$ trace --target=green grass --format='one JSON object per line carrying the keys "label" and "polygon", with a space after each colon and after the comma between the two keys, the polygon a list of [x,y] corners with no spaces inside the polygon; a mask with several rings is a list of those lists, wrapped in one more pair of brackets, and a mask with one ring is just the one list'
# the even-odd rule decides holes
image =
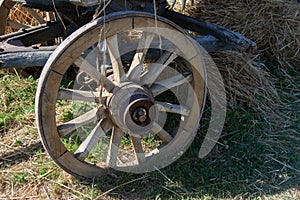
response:
{"label": "green grass", "polygon": [[28,121],[28,116],[34,114],[34,95],[37,81],[30,77],[26,79],[21,79],[20,77],[7,74],[8,75],[1,75],[0,84],[0,92],[1,98],[0,105],[1,109],[0,118],[0,131],[4,131],[6,129],[10,128],[9,126],[14,123],[17,123],[21,121]]}
{"label": "green grass", "polygon": [[[287,117],[286,127],[277,127],[275,121],[273,125],[259,114],[253,112],[252,108],[242,107],[237,107],[228,111],[222,138],[218,141],[223,145],[219,145],[204,159],[199,159],[198,154],[209,119],[209,107],[205,109],[198,135],[189,149],[181,158],[171,165],[159,171],[139,175],[120,172],[116,172],[99,180],[90,182],[69,175],[58,167],[54,163],[44,151],[39,141],[34,120],[34,99],[37,80],[30,77],[26,78],[19,77],[13,74],[2,74],[0,78],[1,101],[0,118],[0,199],[14,198],[51,199],[183,199],[270,199],[297,199],[300,194],[300,130],[299,126],[300,112],[299,102],[300,96],[299,88],[297,84],[298,76],[291,76],[289,80],[279,80],[277,84],[281,97],[287,105],[283,111]],[[70,144],[71,150],[74,144]],[[68,114],[64,117],[69,118]]]}

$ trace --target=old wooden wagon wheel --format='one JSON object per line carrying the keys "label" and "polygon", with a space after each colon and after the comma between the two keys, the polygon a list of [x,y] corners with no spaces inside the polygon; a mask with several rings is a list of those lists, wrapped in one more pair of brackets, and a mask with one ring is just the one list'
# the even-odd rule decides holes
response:
{"label": "old wooden wagon wheel", "polygon": [[[23,29],[44,24],[48,21],[54,20],[54,16],[52,12],[41,12],[35,9],[27,8],[23,8],[22,4],[14,2],[10,0],[0,0],[0,35],[2,35],[9,32],[14,32]],[[16,10],[15,14],[17,14],[14,19],[10,18],[9,16],[10,12],[12,15],[11,11],[15,11]]]}
{"label": "old wooden wagon wheel", "polygon": [[104,175],[111,169],[136,173],[142,173],[164,167],[176,160],[190,145],[197,131],[205,96],[205,74],[201,49],[178,26],[163,18],[155,19],[154,15],[138,12],[121,12],[111,14],[90,23],[76,31],[57,48],[48,61],[44,69],[39,82],[36,100],[36,113],[38,128],[43,145],[55,162],[66,171],[74,175],[90,178]]}

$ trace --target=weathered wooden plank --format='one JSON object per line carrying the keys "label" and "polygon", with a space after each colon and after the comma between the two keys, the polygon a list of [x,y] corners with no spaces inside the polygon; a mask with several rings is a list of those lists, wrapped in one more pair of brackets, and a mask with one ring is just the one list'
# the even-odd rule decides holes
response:
{"label": "weathered wooden plank", "polygon": [[12,52],[8,53],[0,54],[0,69],[16,68],[29,67],[34,66],[39,67],[37,66],[43,67],[46,62],[52,53],[54,51],[30,51],[26,52]]}
{"label": "weathered wooden plank", "polygon": [[[43,51],[31,50],[27,51],[13,52],[0,52],[0,69],[14,68],[18,68],[34,66],[44,66],[46,62],[52,53],[54,51],[49,49],[49,50]],[[223,42],[212,36],[199,36],[201,37],[196,37],[194,38],[196,42],[200,44],[203,48],[210,52],[221,50],[229,50],[235,48]]]}
{"label": "weathered wooden plank", "polygon": [[228,29],[222,26],[214,24],[191,17],[175,12],[171,10],[165,10],[165,12],[161,15],[174,22],[183,28],[186,29],[206,35],[211,35],[217,38],[221,41],[230,46],[233,47],[238,50],[242,51],[255,52],[257,47],[256,43],[247,38],[241,34],[237,32]]}

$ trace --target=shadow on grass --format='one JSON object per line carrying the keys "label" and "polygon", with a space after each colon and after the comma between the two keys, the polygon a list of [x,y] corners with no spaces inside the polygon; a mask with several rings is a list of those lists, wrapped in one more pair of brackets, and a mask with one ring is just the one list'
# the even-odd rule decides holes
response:
{"label": "shadow on grass", "polygon": [[34,143],[29,146],[23,147],[18,148],[13,151],[10,151],[0,156],[0,169],[2,169],[13,166],[25,161],[28,161],[38,150],[43,149],[41,142],[36,142],[38,143]]}
{"label": "shadow on grass", "polygon": [[252,113],[241,111],[229,112],[228,120],[224,130],[225,134],[221,139],[220,143],[226,144],[230,147],[228,148],[219,144],[208,157],[202,160],[198,158],[198,154],[203,137],[197,136],[189,150],[177,161],[170,166],[159,171],[141,175],[137,175],[122,173],[118,173],[117,176],[105,178],[96,183],[95,187],[102,191],[109,191],[109,197],[127,199],[155,199],[159,198],[164,199],[187,199],[191,198],[202,199],[229,198],[252,198],[259,197],[263,195],[273,195],[280,194],[290,189],[300,189],[300,153],[299,134],[298,140],[294,140],[297,136],[295,132],[287,130],[280,133],[265,133],[265,123],[255,120]]}

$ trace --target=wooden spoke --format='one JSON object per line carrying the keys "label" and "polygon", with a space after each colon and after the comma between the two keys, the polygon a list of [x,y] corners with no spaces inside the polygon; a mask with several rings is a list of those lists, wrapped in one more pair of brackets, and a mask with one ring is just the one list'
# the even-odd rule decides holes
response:
{"label": "wooden spoke", "polygon": [[[86,91],[79,90],[65,89],[60,89],[58,95],[58,100],[66,100],[79,101],[90,102],[94,102],[99,103],[100,92]],[[102,95],[102,97],[107,97],[109,93],[105,92]]]}
{"label": "wooden spoke", "polygon": [[187,116],[190,114],[190,109],[188,107],[180,105],[172,104],[167,102],[163,102],[157,101],[155,103],[159,111],[162,111],[172,113],[178,114],[182,115]]}
{"label": "wooden spoke", "polygon": [[104,119],[99,122],[92,131],[90,135],[85,139],[79,147],[74,154],[76,158],[83,161],[87,157],[89,153],[96,144],[97,144],[101,137],[105,136],[105,133],[112,127],[111,123],[108,119]]}
{"label": "wooden spoke", "polygon": [[89,124],[94,122],[98,119],[97,114],[98,110],[99,109],[95,108],[80,116],[70,121],[60,125],[57,127],[58,131],[60,137],[64,137],[68,135],[70,133],[78,128]]}
{"label": "wooden spoke", "polygon": [[138,162],[138,164],[140,164],[146,161],[145,156],[141,142],[141,138],[131,136],[132,143],[134,148],[135,155]]}
{"label": "wooden spoke", "polygon": [[107,164],[111,167],[113,167],[117,165],[117,159],[118,155],[119,147],[121,143],[122,138],[124,134],[122,130],[115,126],[114,125],[111,138],[108,151],[107,160]]}
{"label": "wooden spoke", "polygon": [[119,50],[118,35],[114,35],[106,40],[108,49],[110,56],[114,73],[114,80],[118,83],[119,83],[126,78],[125,74],[121,60],[121,56]]}
{"label": "wooden spoke", "polygon": [[149,67],[149,71],[143,76],[142,77],[141,81],[144,83],[149,84],[147,85],[151,86],[164,69],[173,61],[177,58],[177,55],[173,53],[169,52],[165,52],[158,60]]}
{"label": "wooden spoke", "polygon": [[131,67],[129,68],[133,68],[138,65],[143,63],[150,46],[153,40],[154,36],[154,34],[150,34],[146,33],[141,37],[141,40],[138,45],[136,53],[131,64]]}
{"label": "wooden spoke", "polygon": [[36,21],[40,24],[44,24],[47,22],[40,16],[41,15],[37,13],[34,9],[28,8],[25,7],[25,9]]}
{"label": "wooden spoke", "polygon": [[188,82],[192,80],[192,73],[190,72],[185,72],[181,74],[179,74],[168,79],[163,80],[154,84],[151,86],[151,90],[154,96],[156,96],[170,89]]}
{"label": "wooden spoke", "polygon": [[136,81],[139,82],[141,78],[141,74],[143,69],[143,65],[141,64],[138,65],[133,68],[132,67],[130,73],[128,73],[128,79],[132,81]]}
{"label": "wooden spoke", "polygon": [[96,67],[90,64],[87,60],[82,57],[80,57],[73,63],[80,68],[80,70],[86,73],[95,81],[99,84],[100,82],[100,78],[101,80],[102,75],[96,68]]}
{"label": "wooden spoke", "polygon": [[20,23],[10,20],[7,20],[7,25],[13,28],[20,29],[21,29],[24,28],[22,29],[30,28],[30,26]]}
{"label": "wooden spoke", "polygon": [[86,73],[94,80],[99,84],[100,84],[109,92],[111,92],[114,88],[115,86],[113,82],[109,80],[106,76],[102,75],[97,69],[86,60],[82,57],[80,57],[73,63],[76,65],[81,68],[79,69],[83,71]]}
{"label": "wooden spoke", "polygon": [[140,78],[144,61],[149,48],[153,40],[154,36],[154,34],[151,34],[145,33],[142,37],[140,42],[139,42],[137,50],[130,67],[128,74],[128,78],[131,80],[136,81],[140,81]]}
{"label": "wooden spoke", "polygon": [[169,143],[173,138],[170,134],[163,129],[159,124],[155,123],[153,125],[152,131],[158,135],[164,142]]}

